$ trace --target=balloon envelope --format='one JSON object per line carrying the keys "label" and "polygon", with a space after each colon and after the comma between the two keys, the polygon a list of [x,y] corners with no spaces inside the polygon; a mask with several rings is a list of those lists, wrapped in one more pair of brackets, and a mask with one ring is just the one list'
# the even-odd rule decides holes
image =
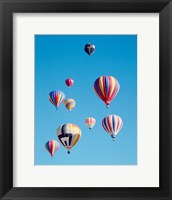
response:
{"label": "balloon envelope", "polygon": [[119,82],[118,84],[118,80],[111,76],[102,76],[98,78],[97,78],[95,82],[94,83],[94,87],[93,85],[94,91],[99,98],[105,103],[108,108],[110,104],[110,103],[116,96],[119,91],[120,87]]}
{"label": "balloon envelope", "polygon": [[96,119],[91,117],[87,117],[89,118],[86,118],[85,123],[88,127],[90,129],[92,129],[96,123]]}
{"label": "balloon envelope", "polygon": [[49,94],[49,100],[56,108],[57,109],[60,105],[61,104],[64,102],[65,98],[65,94],[61,91],[60,90],[58,91],[51,91]]}
{"label": "balloon envelope", "polygon": [[70,111],[75,107],[76,103],[74,99],[71,98],[64,101],[64,103],[65,107]]}
{"label": "balloon envelope", "polygon": [[74,124],[68,123],[69,124],[64,124],[59,127],[56,132],[57,134],[57,136],[62,145],[68,150],[68,153],[70,153],[71,147],[72,149],[74,145],[78,142],[80,138],[82,133],[80,128],[78,128],[80,127]]}
{"label": "balloon envelope", "polygon": [[69,78],[65,80],[66,85],[70,88],[71,87],[73,86],[74,82],[74,80],[70,78]]}
{"label": "balloon envelope", "polygon": [[115,138],[116,136],[122,128],[123,124],[123,122],[120,116],[114,115],[109,115],[102,120],[102,125],[105,131],[110,134],[112,138]]}
{"label": "balloon envelope", "polygon": [[84,48],[85,52],[89,55],[93,54],[95,50],[95,45],[90,43],[87,43]]}
{"label": "balloon envelope", "polygon": [[60,144],[55,140],[51,140],[47,142],[46,141],[45,146],[46,150],[49,152],[52,157],[53,157],[56,151],[60,148]]}

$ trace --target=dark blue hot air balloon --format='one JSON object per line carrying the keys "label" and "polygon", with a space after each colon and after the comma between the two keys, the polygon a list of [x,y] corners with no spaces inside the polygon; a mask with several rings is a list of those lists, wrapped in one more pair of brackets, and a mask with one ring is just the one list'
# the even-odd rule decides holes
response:
{"label": "dark blue hot air balloon", "polygon": [[84,48],[85,52],[89,55],[93,54],[95,50],[95,45],[90,43],[87,43]]}

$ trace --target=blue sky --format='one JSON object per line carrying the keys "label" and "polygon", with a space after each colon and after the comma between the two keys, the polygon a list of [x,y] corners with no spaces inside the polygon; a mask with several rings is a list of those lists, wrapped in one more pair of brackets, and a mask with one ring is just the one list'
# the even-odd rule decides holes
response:
{"label": "blue sky", "polygon": [[[35,35],[35,161],[34,165],[137,165],[137,35]],[[71,154],[67,154],[67,150],[61,145],[59,150],[55,154],[53,158],[48,153],[45,149],[45,143],[49,140],[54,139],[58,141],[56,134],[56,129],[61,125],[66,123],[73,123],[78,125],[82,129],[82,134],[81,138],[75,146],[71,149]],[[105,75],[110,75],[115,77],[118,81],[120,85],[120,90],[116,97],[111,103],[109,108],[107,109],[104,103],[95,94],[93,90],[94,81],[99,77]],[[103,118],[110,114],[115,114],[120,116],[123,121],[123,128],[118,134],[114,142],[108,133],[106,133],[101,124]],[[63,103],[58,110],[48,101],[48,94],[53,90],[60,90],[64,92],[67,98],[74,98],[76,102],[76,106],[70,113],[65,107]],[[96,47],[95,53],[88,57],[84,50],[85,43],[93,43]],[[87,127],[84,122],[86,118],[90,116],[96,118],[97,123],[91,131]],[[71,78],[75,81],[72,88],[68,88],[65,83],[66,78]]]}

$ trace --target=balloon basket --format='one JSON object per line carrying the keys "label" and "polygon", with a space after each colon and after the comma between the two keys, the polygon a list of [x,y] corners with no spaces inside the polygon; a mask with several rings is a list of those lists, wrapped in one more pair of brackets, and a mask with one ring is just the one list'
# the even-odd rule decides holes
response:
{"label": "balloon basket", "polygon": [[114,142],[115,141],[115,137],[112,137],[112,141]]}
{"label": "balloon basket", "polygon": [[68,151],[67,154],[70,154],[70,151]]}

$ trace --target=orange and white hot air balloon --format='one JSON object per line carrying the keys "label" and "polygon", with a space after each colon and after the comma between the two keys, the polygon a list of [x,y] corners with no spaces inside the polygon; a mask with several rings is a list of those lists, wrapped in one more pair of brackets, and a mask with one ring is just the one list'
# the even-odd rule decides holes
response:
{"label": "orange and white hot air balloon", "polygon": [[85,123],[87,127],[88,126],[89,129],[91,129],[95,126],[96,122],[96,119],[92,117],[89,117],[85,119]]}

